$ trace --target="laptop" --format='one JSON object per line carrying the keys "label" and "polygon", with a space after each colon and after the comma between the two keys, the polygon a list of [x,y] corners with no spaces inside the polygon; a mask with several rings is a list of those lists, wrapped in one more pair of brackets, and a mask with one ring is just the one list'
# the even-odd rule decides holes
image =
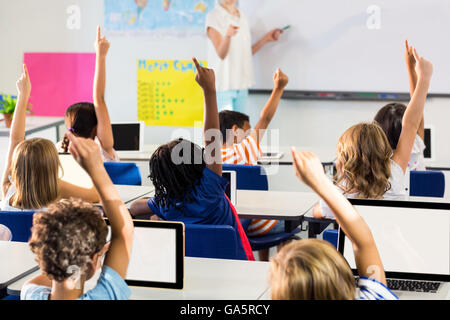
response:
{"label": "laptop", "polygon": [[144,147],[144,133],[145,123],[142,121],[137,121],[133,122],[117,122],[111,124],[114,140],[114,148],[118,154],[125,153],[142,152]]}
{"label": "laptop", "polygon": [[227,185],[226,192],[225,192],[228,197],[233,205],[234,206],[236,206],[237,200],[236,176],[236,171],[228,171],[224,170],[226,171],[222,171],[222,177],[223,177],[229,181],[229,184]]}
{"label": "laptop", "polygon": [[[134,220],[134,236],[131,255],[129,265],[127,270],[126,283],[131,286],[176,289],[183,289],[184,275],[184,224],[181,222]],[[105,218],[109,230],[107,239],[110,240],[110,227],[109,220]]]}
{"label": "laptop", "polygon": [[[431,299],[435,300],[450,299],[450,203],[432,203],[422,202],[349,199],[359,213],[369,226],[373,235],[385,269],[388,287],[401,299]],[[339,230],[338,248],[349,264],[356,276],[357,274],[352,244],[343,231]]]}
{"label": "laptop", "polygon": [[62,169],[59,173],[59,177],[61,177],[61,180],[65,181],[78,186],[85,188],[93,188],[93,183],[90,177],[87,173],[79,164],[73,157],[70,153],[59,153],[59,158],[61,165]]}

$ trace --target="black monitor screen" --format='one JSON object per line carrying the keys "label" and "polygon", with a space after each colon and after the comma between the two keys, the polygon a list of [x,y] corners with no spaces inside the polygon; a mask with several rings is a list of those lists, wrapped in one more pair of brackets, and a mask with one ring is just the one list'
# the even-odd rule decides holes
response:
{"label": "black monitor screen", "polygon": [[139,151],[140,139],[140,123],[131,123],[129,124],[112,124],[112,128],[114,140],[114,149],[117,151]]}

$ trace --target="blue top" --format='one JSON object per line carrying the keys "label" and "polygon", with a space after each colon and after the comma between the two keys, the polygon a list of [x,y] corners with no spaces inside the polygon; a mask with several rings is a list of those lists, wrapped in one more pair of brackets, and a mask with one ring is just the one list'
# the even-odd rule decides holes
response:
{"label": "blue top", "polygon": [[225,191],[229,181],[206,167],[203,171],[203,175],[198,184],[190,192],[192,196],[192,202],[185,201],[184,206],[184,216],[181,207],[181,202],[175,204],[175,206],[161,207],[157,204],[154,197],[148,199],[148,205],[151,211],[163,220],[174,221],[180,221],[186,224],[201,224],[224,225],[230,225],[235,229],[238,242],[238,250],[242,250],[238,256],[246,257],[239,233],[236,221],[228,200],[225,195]]}
{"label": "blue top", "polygon": [[[116,271],[105,265],[102,267],[102,272],[98,280],[96,287],[88,291],[76,300],[128,300],[131,293],[129,287]],[[21,291],[21,300],[48,300],[51,292],[51,288],[44,286],[40,286],[33,284],[24,285]]]}

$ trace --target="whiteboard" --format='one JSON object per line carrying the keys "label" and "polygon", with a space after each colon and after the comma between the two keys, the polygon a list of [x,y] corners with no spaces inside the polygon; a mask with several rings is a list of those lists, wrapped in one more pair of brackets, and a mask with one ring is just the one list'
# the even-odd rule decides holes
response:
{"label": "whiteboard", "polygon": [[272,75],[278,66],[289,75],[290,82],[286,90],[373,92],[409,92],[408,76],[404,59],[404,40],[408,39],[409,43],[417,48],[419,54],[432,61],[435,67],[430,92],[450,94],[450,0],[275,0],[244,0],[239,3],[241,9],[248,17],[252,31],[253,44],[269,30],[291,25],[277,43],[271,43],[254,55],[254,63],[256,84],[252,89],[273,89]]}

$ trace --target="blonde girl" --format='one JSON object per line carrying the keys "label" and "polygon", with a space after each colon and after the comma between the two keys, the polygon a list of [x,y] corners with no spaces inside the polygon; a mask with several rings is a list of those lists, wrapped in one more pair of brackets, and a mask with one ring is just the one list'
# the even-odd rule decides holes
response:
{"label": "blonde girl", "polygon": [[[417,84],[413,95],[403,117],[402,128],[396,149],[393,151],[383,130],[376,122],[368,123],[361,123],[351,127],[340,137],[337,148],[337,166],[336,185],[342,193],[351,198],[392,199],[404,200],[408,197],[406,175],[412,149],[421,122],[426,99],[433,71],[433,64],[417,54],[416,48],[412,48],[416,62]],[[318,218],[333,218],[333,211],[322,201],[314,209],[314,216]]]}
{"label": "blonde girl", "polygon": [[1,210],[6,211],[35,210],[44,208],[51,203],[61,198],[77,197],[89,202],[99,202],[99,197],[95,188],[89,189],[79,187],[63,181],[58,178],[60,165],[58,153],[53,143],[49,140],[38,138],[24,140],[25,135],[26,108],[30,96],[31,84],[27,68],[23,64],[23,72],[16,84],[18,92],[17,103],[11,128],[9,146],[2,182],[2,188],[3,200],[1,204]]}
{"label": "blonde girl", "polygon": [[383,299],[390,300],[399,299],[386,286],[386,279],[383,265],[373,237],[368,226],[344,196],[339,192],[325,175],[320,161],[313,153],[293,151],[294,167],[297,177],[322,197],[335,213],[337,222],[352,242],[358,273],[360,277],[357,284],[346,259],[330,244],[322,240],[310,239],[292,242],[284,247],[271,261],[269,277],[270,281],[271,298],[277,300],[379,300]]}

